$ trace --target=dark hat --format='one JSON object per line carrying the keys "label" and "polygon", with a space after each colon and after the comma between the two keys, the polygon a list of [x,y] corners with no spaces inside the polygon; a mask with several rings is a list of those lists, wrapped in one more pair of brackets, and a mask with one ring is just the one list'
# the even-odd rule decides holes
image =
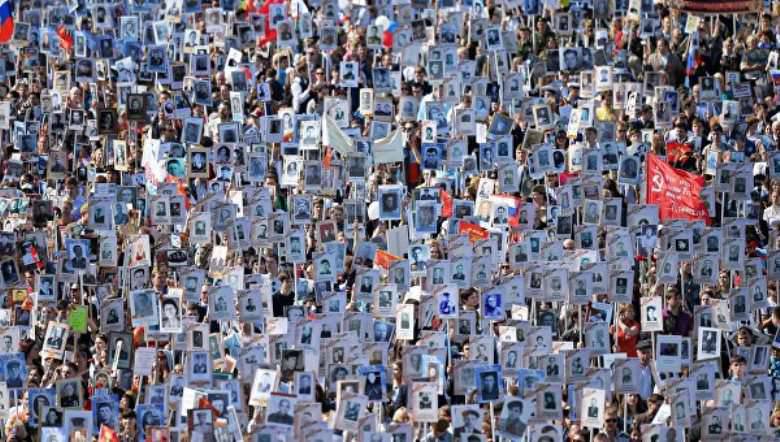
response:
{"label": "dark hat", "polygon": [[549,92],[557,96],[560,95],[560,88],[552,84],[549,84],[541,88],[542,93],[543,92]]}
{"label": "dark hat", "polygon": [[652,349],[652,345],[651,341],[647,339],[642,339],[644,340],[640,340],[637,344],[637,350],[647,351]]}

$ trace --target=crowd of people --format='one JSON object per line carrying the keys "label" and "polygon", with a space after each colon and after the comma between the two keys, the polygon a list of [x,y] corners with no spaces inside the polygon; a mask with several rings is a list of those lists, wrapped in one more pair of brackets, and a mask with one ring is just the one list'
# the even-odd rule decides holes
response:
{"label": "crowd of people", "polygon": [[0,289],[0,437],[10,441],[270,442],[287,441],[419,442],[776,440],[780,435],[780,64],[780,3],[776,1],[584,0],[361,0],[135,0],[79,1],[5,0],[0,5],[0,121]]}

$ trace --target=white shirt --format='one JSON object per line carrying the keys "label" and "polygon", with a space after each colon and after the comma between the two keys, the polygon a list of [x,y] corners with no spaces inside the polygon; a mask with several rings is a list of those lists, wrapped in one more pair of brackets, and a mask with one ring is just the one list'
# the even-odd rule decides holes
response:
{"label": "white shirt", "polygon": [[772,205],[764,209],[763,216],[763,220],[768,223],[770,228],[773,228],[780,224],[780,206]]}
{"label": "white shirt", "polygon": [[300,104],[308,100],[310,91],[310,85],[303,91],[303,81],[300,77],[295,77],[292,83],[291,90],[293,97],[293,103],[292,101],[293,108],[296,112],[298,111]]}

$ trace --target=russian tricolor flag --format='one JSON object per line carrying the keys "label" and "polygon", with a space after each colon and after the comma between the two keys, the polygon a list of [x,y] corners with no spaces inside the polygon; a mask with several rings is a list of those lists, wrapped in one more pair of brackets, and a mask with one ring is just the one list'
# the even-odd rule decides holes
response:
{"label": "russian tricolor flag", "polygon": [[393,44],[394,36],[394,32],[397,30],[398,26],[395,21],[390,21],[387,26],[383,33],[383,46],[387,48],[392,48]]}
{"label": "russian tricolor flag", "polygon": [[8,43],[12,39],[14,32],[13,5],[11,0],[0,0],[0,44]]}
{"label": "russian tricolor flag", "polygon": [[685,81],[686,87],[689,87],[690,78],[695,72],[702,63],[703,65],[703,59],[698,50],[698,44],[693,42],[698,42],[698,32],[694,32],[689,37],[689,45],[686,60],[686,77]]}

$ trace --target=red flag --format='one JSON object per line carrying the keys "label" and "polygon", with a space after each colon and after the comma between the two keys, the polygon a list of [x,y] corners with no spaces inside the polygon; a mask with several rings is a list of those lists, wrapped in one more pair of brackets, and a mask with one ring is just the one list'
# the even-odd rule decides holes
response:
{"label": "red flag", "polygon": [[459,233],[467,233],[471,242],[475,242],[479,240],[483,240],[488,238],[489,234],[487,230],[481,227],[477,224],[461,221],[460,220],[459,227]]}
{"label": "red flag", "polygon": [[198,408],[202,408],[209,409],[211,410],[213,414],[219,416],[219,410],[217,410],[217,408],[213,406],[212,402],[207,398],[203,397],[201,397],[198,402]]}
{"label": "red flag", "polygon": [[172,175],[168,175],[165,179],[165,183],[172,183],[176,184],[177,188],[177,194],[183,196],[184,200],[185,208],[189,209],[191,204],[187,191],[186,180],[178,178]]}
{"label": "red flag", "polygon": [[71,34],[63,24],[62,24],[57,27],[56,32],[59,38],[60,46],[69,52],[73,46],[74,42],[73,38]]}
{"label": "red flag", "polygon": [[564,171],[563,173],[559,174],[559,182],[561,186],[565,185],[569,180],[575,178],[580,175],[577,171],[573,173]]}
{"label": "red flag", "polygon": [[402,259],[399,257],[391,254],[385,251],[377,249],[374,260],[374,264],[379,267],[384,268],[382,269],[388,270],[393,262]]}
{"label": "red flag", "polygon": [[183,181],[185,180],[180,180],[177,184],[177,194],[183,196],[184,200],[185,207],[188,211],[189,210],[191,205],[190,199],[187,191],[187,187],[185,182]]}
{"label": "red flag", "polygon": [[392,32],[385,31],[384,33],[383,31],[383,46],[387,48],[392,48],[393,44],[394,36]]}
{"label": "red flag", "polygon": [[673,163],[679,160],[684,156],[692,154],[692,147],[690,144],[677,142],[678,141],[667,142],[666,149],[667,156],[669,163]]}
{"label": "red flag", "polygon": [[120,442],[117,434],[114,430],[107,426],[101,423],[101,426],[99,436],[99,442]]}
{"label": "red flag", "polygon": [[13,15],[14,9],[14,4],[12,0],[2,0],[0,3],[0,44],[7,44],[12,40],[15,29],[15,23]]}
{"label": "red flag", "polygon": [[37,247],[34,246],[36,245],[32,245],[30,254],[36,266],[39,270],[44,268],[45,265],[38,255]]}
{"label": "red flag", "polygon": [[445,190],[441,188],[440,197],[440,201],[442,205],[441,216],[444,218],[450,218],[453,214],[453,199],[451,195]]}
{"label": "red flag", "polygon": [[279,4],[284,3],[284,0],[265,0],[258,10],[259,13],[264,16],[265,24],[265,34],[260,39],[258,43],[261,46],[271,42],[275,42],[277,37],[276,29],[270,25],[270,5],[275,4]]}
{"label": "red flag", "polygon": [[744,14],[759,11],[763,6],[763,2],[756,0],[683,0],[676,6],[683,11],[688,13],[697,15],[712,14]]}
{"label": "red flag", "polygon": [[254,13],[256,9],[256,6],[254,0],[244,0],[243,5],[243,10],[248,13]]}
{"label": "red flag", "polygon": [[326,145],[325,150],[325,154],[323,160],[323,166],[325,169],[329,169],[331,164],[332,158],[332,150],[328,147]]}
{"label": "red flag", "polygon": [[510,216],[508,218],[508,225],[513,228],[521,228],[520,221],[520,214],[522,213],[522,209],[524,204],[524,200],[520,198],[516,198],[516,201],[514,207],[510,212]]}
{"label": "red flag", "polygon": [[708,214],[706,202],[701,198],[701,192],[704,185],[704,178],[673,167],[663,161],[657,156],[653,154],[647,154],[646,203],[658,205],[660,221],[679,219],[688,220],[703,220],[710,224],[710,218]]}

